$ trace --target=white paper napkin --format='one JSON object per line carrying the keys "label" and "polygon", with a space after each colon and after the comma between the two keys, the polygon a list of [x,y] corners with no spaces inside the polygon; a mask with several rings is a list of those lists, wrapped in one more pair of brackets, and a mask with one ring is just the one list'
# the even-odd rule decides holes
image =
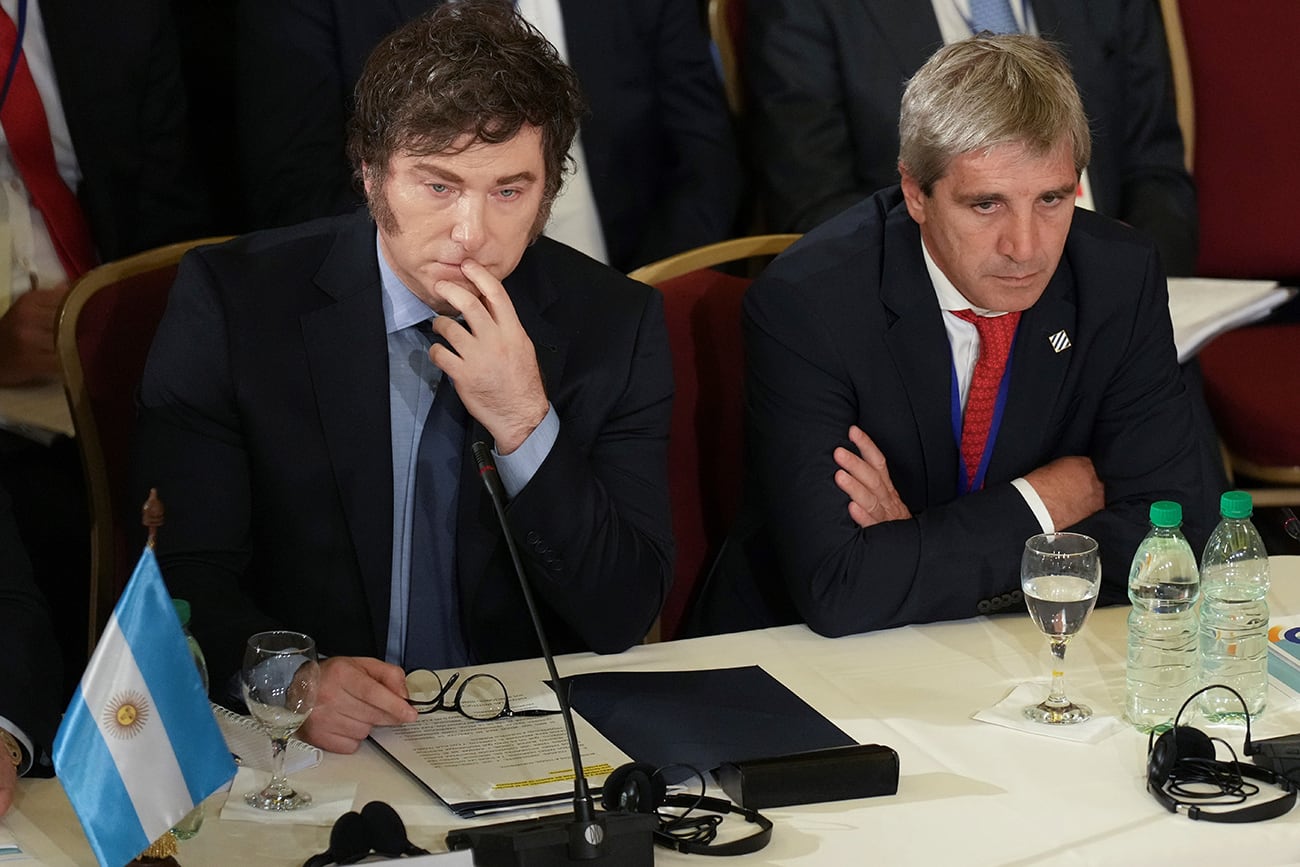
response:
{"label": "white paper napkin", "polygon": [[344,813],[353,810],[357,786],[355,782],[332,783],[314,782],[302,785],[302,789],[311,794],[313,803],[309,808],[282,812],[263,810],[249,806],[244,801],[244,795],[248,792],[262,789],[270,780],[270,773],[242,766],[237,773],[220,816],[221,820],[250,821],[277,824],[296,824],[329,827]]}
{"label": "white paper napkin", "polygon": [[[1062,725],[1053,725],[1036,722],[1023,716],[1024,707],[1038,703],[1048,694],[1049,683],[1043,682],[1021,683],[998,703],[973,715],[974,719],[1042,736],[1082,743],[1096,743],[1123,727],[1123,721],[1113,716],[1106,716],[1094,713],[1093,717],[1084,722]],[[1082,704],[1096,707],[1091,703],[1076,696],[1075,700]]]}

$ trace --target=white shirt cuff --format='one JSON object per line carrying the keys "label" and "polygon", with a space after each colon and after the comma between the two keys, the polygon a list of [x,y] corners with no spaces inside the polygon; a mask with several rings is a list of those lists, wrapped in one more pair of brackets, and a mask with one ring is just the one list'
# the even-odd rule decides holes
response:
{"label": "white shirt cuff", "polygon": [[550,404],[547,414],[521,445],[509,455],[502,455],[492,449],[496,466],[507,495],[512,498],[527,485],[549,453],[557,437],[560,424],[554,407]]}
{"label": "white shirt cuff", "polygon": [[[23,731],[4,716],[0,716],[0,727],[15,737],[23,747],[26,753],[24,763],[18,767],[18,776],[26,774],[36,759],[35,752],[31,741]],[[0,753],[0,761],[8,761],[8,756]]]}
{"label": "white shirt cuff", "polygon": [[1041,498],[1031,484],[1023,478],[1017,478],[1010,483],[1018,490],[1038,521],[1043,533],[1055,533],[1056,529],[1049,512]]}

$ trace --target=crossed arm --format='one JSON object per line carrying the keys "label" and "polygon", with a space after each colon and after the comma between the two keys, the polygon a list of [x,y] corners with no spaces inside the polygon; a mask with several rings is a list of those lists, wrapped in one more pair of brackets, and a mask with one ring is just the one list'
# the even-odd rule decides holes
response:
{"label": "crossed arm", "polygon": [[[836,486],[850,497],[848,514],[858,526],[865,528],[882,522],[909,519],[912,515],[890,479],[886,457],[864,431],[853,424],[847,433],[857,452],[843,447],[835,448],[834,457],[838,468],[834,479]],[[1025,477],[1046,506],[1055,527],[1062,528],[1076,524],[1105,507],[1104,488],[1090,459],[1085,456],[1070,456],[1057,459],[1028,473]]]}

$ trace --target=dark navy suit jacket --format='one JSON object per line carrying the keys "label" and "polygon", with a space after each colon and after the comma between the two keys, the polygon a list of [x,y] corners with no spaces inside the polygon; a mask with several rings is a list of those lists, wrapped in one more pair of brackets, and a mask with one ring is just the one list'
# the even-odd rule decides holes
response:
{"label": "dark navy suit jacket", "polygon": [[[34,584],[30,563],[19,536],[14,519],[13,503],[5,490],[0,487],[0,658],[5,659],[5,674],[0,679],[0,714],[23,731],[39,754],[50,750],[63,708],[62,701],[63,686],[61,658],[45,600]],[[39,774],[43,767],[34,760],[31,770]]]}
{"label": "dark navy suit jacket", "polygon": [[[702,630],[723,631],[801,619],[823,634],[838,635],[911,623],[968,617],[1006,607],[1019,585],[1018,570],[1025,539],[1042,530],[1012,480],[1065,455],[1088,455],[1105,487],[1106,508],[1071,528],[1098,539],[1103,567],[1101,602],[1125,600],[1129,562],[1146,530],[1150,502],[1168,498],[1183,504],[1187,536],[1200,546],[1214,524],[1217,491],[1207,487],[1189,401],[1177,365],[1164,278],[1151,242],[1108,218],[1077,209],[1060,264],[1043,295],[1021,318],[1011,360],[1009,395],[982,491],[957,496],[958,451],[951,414],[952,352],[922,254],[920,234],[896,187],[882,191],[803,237],[764,271],[745,297],[749,479],[741,521],[703,595]],[[898,492],[914,517],[861,529],[848,516],[848,497],[834,484],[834,448],[849,447],[848,428],[858,424],[881,449]],[[1063,331],[1071,344],[1060,352],[1052,337]]]}
{"label": "dark navy suit jacket", "polygon": [[[351,215],[251,235],[192,253],[183,262],[143,376],[135,463],[140,492],[155,485],[167,508],[166,531],[159,534],[158,557],[170,589],[192,603],[192,630],[207,654],[215,684],[238,670],[246,636],[265,628],[288,627],[312,634],[322,654],[383,656],[387,638],[392,556],[392,473],[387,350],[373,222],[363,209]],[[671,574],[671,541],[665,455],[673,384],[661,300],[656,290],[625,278],[565,246],[541,237],[503,283],[534,345],[549,398],[560,416],[559,438],[533,478],[510,502],[509,517],[555,648],[619,652],[642,638],[657,614]],[[462,459],[457,534],[457,567],[462,627],[473,660],[481,662],[536,656],[540,650],[498,525],[468,447],[487,433],[473,421]]]}
{"label": "dark navy suit jacket", "polygon": [[186,98],[175,26],[165,0],[99,0],[89,3],[66,0],[41,0],[40,9],[63,109],[82,175],[79,196],[102,261],[109,261],[167,243],[211,235],[210,203],[192,157],[186,122]]}

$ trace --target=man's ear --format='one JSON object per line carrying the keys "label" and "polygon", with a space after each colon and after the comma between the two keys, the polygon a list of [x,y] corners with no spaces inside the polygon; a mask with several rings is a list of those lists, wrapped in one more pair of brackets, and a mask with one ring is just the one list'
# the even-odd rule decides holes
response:
{"label": "man's ear", "polygon": [[921,189],[920,184],[901,161],[898,165],[900,177],[900,184],[906,206],[912,219],[919,225],[924,224],[925,220],[925,206],[928,198]]}

